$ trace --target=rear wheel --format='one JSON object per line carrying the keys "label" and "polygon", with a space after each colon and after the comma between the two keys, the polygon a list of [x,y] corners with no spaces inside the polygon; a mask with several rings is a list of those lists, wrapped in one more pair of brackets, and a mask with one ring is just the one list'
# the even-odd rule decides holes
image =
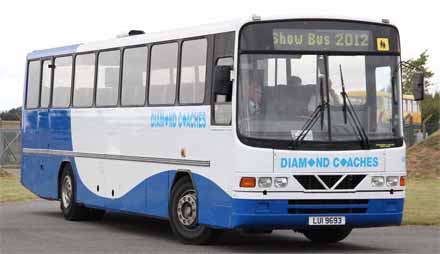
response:
{"label": "rear wheel", "polygon": [[351,233],[352,229],[350,228],[338,228],[336,229],[312,229],[303,231],[303,233],[310,241],[320,243],[335,243],[343,240]]}
{"label": "rear wheel", "polygon": [[60,203],[61,209],[65,219],[73,221],[78,220],[82,220],[86,218],[88,211],[88,209],[80,205],[75,202],[76,196],[76,190],[75,181],[71,166],[68,164],[64,167],[60,181],[60,197],[61,201]]}
{"label": "rear wheel", "polygon": [[198,209],[197,194],[193,186],[189,177],[183,177],[176,182],[172,189],[169,208],[170,224],[173,232],[180,241],[186,244],[205,244],[213,242],[219,235],[221,231],[210,228],[207,226],[198,224]]}
{"label": "rear wheel", "polygon": [[65,219],[68,220],[73,221],[89,219],[94,220],[99,220],[104,216],[105,212],[104,210],[94,209],[87,208],[77,203],[76,202],[76,190],[75,179],[72,170],[71,166],[67,164],[64,168],[61,176],[60,189],[60,207]]}

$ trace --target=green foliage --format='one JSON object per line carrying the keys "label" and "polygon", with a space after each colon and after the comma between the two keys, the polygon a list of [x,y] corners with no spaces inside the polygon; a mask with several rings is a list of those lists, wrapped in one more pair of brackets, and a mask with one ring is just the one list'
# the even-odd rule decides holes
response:
{"label": "green foliage", "polygon": [[425,99],[421,102],[422,112],[422,120],[427,118],[428,116],[432,115],[428,121],[426,125],[427,132],[431,134],[436,131],[439,127],[440,113],[440,93],[434,94],[435,95],[428,94],[429,89],[433,84],[430,78],[432,78],[434,74],[429,68],[427,64],[429,57],[428,53],[426,50],[420,54],[420,56],[416,59],[410,59],[406,61],[410,66],[414,66],[415,68],[404,66],[402,68],[402,76],[403,94],[412,94],[412,80],[416,72],[423,72],[425,76]]}
{"label": "green foliage", "polygon": [[426,129],[429,134],[431,134],[437,130],[440,126],[439,127],[440,115],[440,92],[438,92],[434,95],[428,94],[426,94],[424,99],[421,104],[422,110],[422,119],[426,119],[428,116],[432,115],[430,119],[428,121],[426,125]]}
{"label": "green foliage", "polygon": [[423,72],[425,76],[425,90],[426,92],[431,85],[432,87],[432,81],[431,83],[430,78],[432,78],[434,74],[429,68],[427,65],[428,60],[429,56],[427,50],[423,51],[417,59],[410,59],[406,61],[409,65],[417,67],[415,69],[410,67],[403,67],[402,71],[402,75],[403,93],[406,94],[412,94],[412,81],[415,72]]}
{"label": "green foliage", "polygon": [[0,119],[2,120],[9,121],[20,120],[21,116],[21,111],[22,111],[21,107],[17,107],[7,111],[1,112],[0,113]]}

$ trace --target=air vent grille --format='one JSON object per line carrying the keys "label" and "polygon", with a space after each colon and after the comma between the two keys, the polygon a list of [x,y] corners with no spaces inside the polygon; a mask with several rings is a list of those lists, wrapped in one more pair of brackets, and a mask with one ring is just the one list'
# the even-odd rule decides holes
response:
{"label": "air vent grille", "polygon": [[366,176],[367,175],[361,175],[358,174],[354,175],[298,175],[294,175],[294,177],[300,184],[305,190],[324,190],[328,189],[339,190],[351,190],[355,189]]}
{"label": "air vent grille", "polygon": [[304,189],[309,190],[324,190],[325,188],[318,180],[314,175],[295,175],[294,178],[301,184]]}
{"label": "air vent grille", "polygon": [[360,182],[364,179],[366,175],[347,175],[337,186],[335,189],[355,189]]}
{"label": "air vent grille", "polygon": [[319,175],[319,178],[326,184],[328,188],[331,188],[341,179],[342,175]]}

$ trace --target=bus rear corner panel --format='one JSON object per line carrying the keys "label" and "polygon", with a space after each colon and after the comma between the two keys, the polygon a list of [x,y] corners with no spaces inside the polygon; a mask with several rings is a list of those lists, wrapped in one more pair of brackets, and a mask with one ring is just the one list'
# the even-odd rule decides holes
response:
{"label": "bus rear corner panel", "polygon": [[50,200],[54,200],[58,199],[58,179],[59,167],[61,164],[61,159],[55,156],[41,155],[29,154],[23,153],[22,162],[21,181],[24,186],[32,192],[41,198]]}

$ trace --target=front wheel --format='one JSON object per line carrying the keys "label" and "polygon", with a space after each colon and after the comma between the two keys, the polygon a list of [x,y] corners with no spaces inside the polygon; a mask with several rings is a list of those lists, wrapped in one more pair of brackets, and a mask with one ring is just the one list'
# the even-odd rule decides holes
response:
{"label": "front wheel", "polygon": [[171,194],[169,209],[170,223],[172,230],[176,237],[182,242],[186,244],[205,244],[213,242],[219,235],[221,231],[210,228],[207,226],[198,224],[198,209],[197,194],[188,176],[183,178],[179,179],[173,187]]}
{"label": "front wheel", "polygon": [[343,240],[351,233],[352,229],[350,228],[338,228],[336,229],[312,229],[303,231],[303,233],[310,241],[320,243],[335,243]]}

